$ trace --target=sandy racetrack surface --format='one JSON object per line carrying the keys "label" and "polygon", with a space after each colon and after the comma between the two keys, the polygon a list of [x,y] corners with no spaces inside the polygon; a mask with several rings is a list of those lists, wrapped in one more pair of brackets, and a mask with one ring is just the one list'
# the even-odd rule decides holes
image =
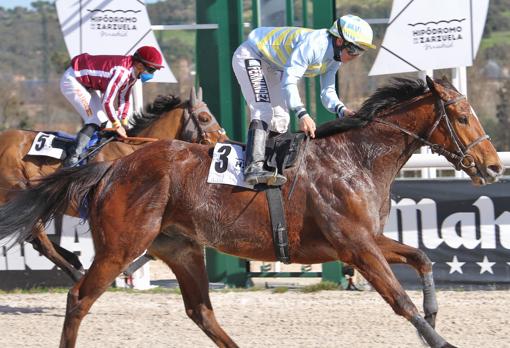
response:
{"label": "sandy racetrack surface", "polygon": [[[374,292],[325,291],[308,294],[292,291],[280,294],[266,290],[250,292],[213,292],[211,296],[216,315],[221,325],[241,347],[270,347],[274,346],[295,347],[422,347],[412,325],[392,312],[391,308]],[[99,299],[83,322],[78,339],[78,347],[95,348],[128,347],[215,347],[206,335],[185,315],[180,295],[140,293],[108,292]],[[438,320],[438,331],[451,343],[459,347],[510,347],[510,291],[482,291],[462,292],[440,291],[438,295],[440,310]],[[2,294],[0,298],[0,340],[2,348],[21,347],[57,347],[64,318],[66,294]],[[421,307],[421,295],[417,292],[408,292],[415,303]]]}

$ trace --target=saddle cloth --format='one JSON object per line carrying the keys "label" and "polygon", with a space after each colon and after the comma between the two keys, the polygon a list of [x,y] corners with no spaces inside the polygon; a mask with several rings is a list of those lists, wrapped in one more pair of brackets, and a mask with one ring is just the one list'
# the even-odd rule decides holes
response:
{"label": "saddle cloth", "polygon": [[[65,159],[70,149],[75,144],[75,136],[65,132],[60,132],[47,131],[43,132],[38,132],[35,138],[27,155],[36,156],[42,156],[55,158],[61,160]],[[85,150],[86,151],[97,145],[100,140],[99,132],[95,132],[91,138]]]}
{"label": "saddle cloth", "polygon": [[[233,185],[253,189],[254,187],[245,182],[243,173],[244,167],[245,151],[246,145],[241,143],[232,141],[225,143],[217,143],[212,153],[212,159],[207,182],[211,183]],[[284,169],[293,166],[297,160],[301,144],[305,138],[305,133],[294,133],[289,132],[275,135],[270,134],[266,144],[266,158],[265,165],[266,169],[273,171],[278,170],[278,173],[284,173]]]}

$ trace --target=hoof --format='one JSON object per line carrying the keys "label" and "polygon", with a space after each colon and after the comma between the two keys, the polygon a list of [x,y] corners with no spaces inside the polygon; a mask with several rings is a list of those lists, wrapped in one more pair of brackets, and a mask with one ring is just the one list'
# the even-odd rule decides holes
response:
{"label": "hoof", "polygon": [[448,343],[446,343],[446,344],[440,347],[441,348],[457,348],[457,347],[452,345]]}

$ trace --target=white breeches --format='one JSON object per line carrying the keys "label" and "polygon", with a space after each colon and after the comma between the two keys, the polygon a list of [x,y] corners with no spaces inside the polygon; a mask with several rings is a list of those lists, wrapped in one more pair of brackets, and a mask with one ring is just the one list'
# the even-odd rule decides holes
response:
{"label": "white breeches", "polygon": [[104,110],[101,96],[99,92],[94,90],[90,91],[85,88],[75,77],[73,68],[68,68],[64,73],[60,81],[60,88],[62,93],[73,106],[82,118],[85,124],[92,124],[100,125],[109,120]]}
{"label": "white breeches", "polygon": [[270,130],[281,133],[287,132],[290,119],[288,111],[282,96],[280,81],[281,81],[282,72],[273,69],[264,61],[247,45],[243,43],[234,53],[232,60],[233,69],[245,99],[249,107],[251,120],[261,120],[269,125]]}

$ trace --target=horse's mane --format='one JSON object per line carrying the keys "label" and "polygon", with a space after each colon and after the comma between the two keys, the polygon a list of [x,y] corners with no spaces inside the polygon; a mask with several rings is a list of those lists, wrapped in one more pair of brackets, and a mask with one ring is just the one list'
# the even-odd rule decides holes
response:
{"label": "horse's mane", "polygon": [[174,109],[181,104],[181,99],[173,95],[158,95],[155,100],[151,103],[146,105],[146,111],[138,112],[134,112],[130,119],[130,123],[132,127],[129,129],[128,134],[130,136],[135,136],[141,131],[146,128],[155,121],[159,119],[165,113]]}
{"label": "horse's mane", "polygon": [[318,127],[315,133],[317,138],[322,138],[349,130],[349,129],[362,127],[373,120],[376,115],[403,102],[424,94],[429,89],[422,79],[393,78],[388,85],[378,88],[375,93],[366,100],[364,102],[357,113],[356,117],[337,119],[323,124]]}

